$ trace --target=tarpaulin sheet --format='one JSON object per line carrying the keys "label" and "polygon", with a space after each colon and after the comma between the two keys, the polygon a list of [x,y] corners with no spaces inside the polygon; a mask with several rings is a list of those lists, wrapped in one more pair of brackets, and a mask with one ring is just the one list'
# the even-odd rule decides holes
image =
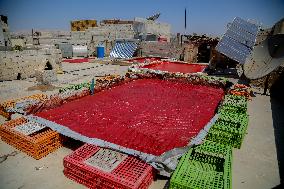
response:
{"label": "tarpaulin sheet", "polygon": [[153,62],[154,61],[159,61],[163,58],[157,57],[141,57],[137,58],[134,58],[126,61],[131,62],[145,63],[147,61]]}
{"label": "tarpaulin sheet", "polygon": [[214,116],[216,107],[224,94],[223,90],[209,87],[155,79],[140,79],[114,87],[108,90],[102,91],[92,96],[87,96],[82,98],[62,105],[62,106],[41,112],[35,115],[67,127],[72,130],[82,135],[92,138],[96,138],[145,153],[157,156],[174,148],[186,146],[192,137],[196,136],[199,132],[210,120]]}
{"label": "tarpaulin sheet", "polygon": [[207,66],[208,65],[194,64],[189,64],[185,63],[173,62],[164,61],[162,62],[155,63],[153,64],[145,65],[141,68],[146,68],[156,70],[166,71],[171,72],[190,73],[202,72]]}
{"label": "tarpaulin sheet", "polygon": [[82,58],[80,59],[67,59],[63,60],[63,62],[70,63],[88,63],[89,61],[89,59],[87,58]]}
{"label": "tarpaulin sheet", "polygon": [[111,52],[110,53],[110,57],[117,58],[129,58],[133,57],[133,55],[136,50],[138,46],[136,42],[130,41],[116,41],[115,45]]}

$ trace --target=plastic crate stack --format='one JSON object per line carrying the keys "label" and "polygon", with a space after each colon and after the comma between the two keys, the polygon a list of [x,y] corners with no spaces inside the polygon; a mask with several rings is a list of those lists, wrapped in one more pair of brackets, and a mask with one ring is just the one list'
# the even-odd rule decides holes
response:
{"label": "plastic crate stack", "polygon": [[247,99],[251,99],[251,91],[250,87],[242,84],[236,84],[229,90],[229,94],[235,95],[238,96],[242,96],[246,98]]}
{"label": "plastic crate stack", "polygon": [[232,147],[240,149],[247,129],[248,124],[247,105],[247,101],[245,97],[241,96],[230,95],[226,95],[223,103],[219,110],[219,117],[208,133],[207,138],[209,140],[232,146]]}
{"label": "plastic crate stack", "polygon": [[9,119],[11,118],[12,113],[8,112],[4,109],[2,105],[0,105],[0,115],[1,115],[6,118]]}
{"label": "plastic crate stack", "polygon": [[29,121],[23,117],[21,118],[15,119],[0,125],[0,135],[2,140],[8,144],[11,145],[27,154],[35,159],[39,159],[47,155],[62,146],[64,140],[62,136],[58,133],[44,126],[34,122]]}
{"label": "plastic crate stack", "polygon": [[246,98],[242,96],[230,95],[226,95],[223,103],[220,109],[221,110],[227,111],[238,114],[246,114],[247,110],[247,100]]}
{"label": "plastic crate stack", "polygon": [[151,166],[135,157],[124,154],[108,149],[98,147],[90,144],[86,144],[81,147],[69,155],[65,157],[63,162],[64,166],[64,174],[69,178],[73,180],[90,188],[104,188],[137,189],[141,189],[148,188],[152,182],[155,175],[154,170]]}
{"label": "plastic crate stack", "polygon": [[47,100],[47,95],[43,94],[33,94],[35,95],[26,96],[21,98],[4,101],[4,102],[0,104],[0,115],[8,119],[10,119],[12,114],[16,112],[16,105],[19,103],[25,104],[26,108],[32,105],[33,103],[40,102]]}
{"label": "plastic crate stack", "polygon": [[231,188],[232,174],[231,170],[232,164],[232,147],[210,141],[205,141],[204,143],[198,146],[191,148],[187,153],[183,155],[177,167],[170,180],[170,189],[193,189],[200,188],[229,189]]}

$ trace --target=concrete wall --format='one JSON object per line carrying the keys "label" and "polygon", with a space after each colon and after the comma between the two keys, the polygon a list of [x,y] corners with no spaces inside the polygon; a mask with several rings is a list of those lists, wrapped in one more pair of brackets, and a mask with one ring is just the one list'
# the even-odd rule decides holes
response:
{"label": "concrete wall", "polygon": [[19,39],[13,39],[12,37],[11,42],[11,46],[13,47],[18,46],[25,47],[26,45],[26,40],[24,39],[17,38]]}
{"label": "concrete wall", "polygon": [[93,41],[100,41],[102,42],[106,40],[108,41],[112,41],[116,39],[122,38],[127,39],[133,39],[134,37],[134,32],[133,28],[131,24],[107,24],[97,27],[93,28],[89,28],[85,31],[77,31],[71,32],[71,40],[87,40],[91,41],[93,38]]}
{"label": "concrete wall", "polygon": [[135,18],[135,21],[133,25],[134,30],[136,33],[141,35],[142,34],[146,35],[147,34],[154,34],[158,36],[162,36],[166,37],[168,41],[170,41],[171,33],[171,25],[166,23],[160,23],[155,21],[149,20],[142,18]]}
{"label": "concrete wall", "polygon": [[49,61],[52,65],[53,69],[57,70],[62,68],[61,64],[62,58],[61,51],[57,49],[42,49],[40,50],[35,50],[13,51],[0,51],[0,81],[7,80],[13,80],[17,79],[18,75],[20,75],[22,80],[23,79],[36,76],[35,75],[35,70],[44,70],[47,61]]}
{"label": "concrete wall", "polygon": [[101,24],[100,26],[86,29],[86,31],[72,31],[71,34],[71,40],[69,41],[71,44],[86,45],[88,46],[88,54],[89,56],[95,54],[96,54],[96,47],[99,45],[104,45],[105,47],[105,54],[108,55],[110,51],[110,50],[113,46],[115,40],[118,39],[133,39],[135,34],[133,29],[133,25],[131,24]]}
{"label": "concrete wall", "polygon": [[184,51],[183,49],[184,55],[184,61],[192,63],[196,63],[197,61],[198,50],[198,46],[197,46],[193,44],[187,44],[189,45],[184,45]]}
{"label": "concrete wall", "polygon": [[144,56],[157,56],[173,58],[179,59],[182,52],[182,48],[178,44],[169,42],[160,42],[148,41],[144,41],[146,42],[142,42],[140,46],[141,55]]}
{"label": "concrete wall", "polygon": [[11,46],[11,43],[10,38],[11,38],[8,25],[8,20],[6,16],[0,15],[0,46]]}
{"label": "concrete wall", "polygon": [[[148,33],[153,34],[157,36],[165,36],[170,42],[170,31],[171,25],[163,23],[159,23],[154,21],[143,19],[141,18],[136,21],[121,23],[118,24],[106,22],[102,22],[99,26],[95,27],[90,27],[82,31],[70,31],[72,32],[60,31],[36,30],[41,33],[37,38],[40,45],[36,47],[45,48],[45,45],[51,45],[63,43],[68,43],[74,45],[84,45],[88,46],[88,56],[96,54],[96,47],[101,44],[105,46],[105,55],[108,55],[110,51],[113,46],[116,39],[134,39],[138,33],[142,33],[147,35]],[[33,43],[33,39],[31,35],[31,31],[23,33],[15,33],[15,35],[24,35],[27,40],[27,46],[31,46]]]}
{"label": "concrete wall", "polygon": [[[71,40],[71,32],[67,31],[55,30],[34,30],[40,33],[40,35],[35,37],[34,35],[34,38],[38,41],[40,45],[52,45],[60,43],[65,43]],[[32,31],[30,30],[31,31],[13,32],[12,33],[13,38],[22,37],[26,40],[26,42],[27,46],[31,45],[34,43],[32,35]]]}

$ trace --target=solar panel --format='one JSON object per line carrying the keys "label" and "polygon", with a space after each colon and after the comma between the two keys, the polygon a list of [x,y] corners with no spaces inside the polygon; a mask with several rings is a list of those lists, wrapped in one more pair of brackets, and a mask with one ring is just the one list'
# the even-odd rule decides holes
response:
{"label": "solar panel", "polygon": [[246,58],[250,53],[251,50],[246,46],[226,36],[223,36],[221,44],[219,41],[217,48],[216,46],[217,51],[218,51],[232,59],[240,63],[244,63]]}
{"label": "solar panel", "polygon": [[235,26],[240,26],[240,28],[242,28],[246,31],[252,34],[256,35],[258,31],[258,26],[254,24],[244,20],[238,17],[236,17],[233,22],[232,24],[237,25]]}
{"label": "solar panel", "polygon": [[250,53],[254,45],[258,30],[258,26],[254,24],[248,22],[240,18],[236,17],[233,21],[229,26],[227,30],[217,45],[216,48],[217,51],[242,64],[244,64],[247,57]]}
{"label": "solar panel", "polygon": [[253,46],[255,42],[256,36],[252,34],[247,32],[243,32],[242,30],[237,27],[233,25],[227,30],[227,31],[225,35],[228,37],[229,37],[246,46],[251,47]]}

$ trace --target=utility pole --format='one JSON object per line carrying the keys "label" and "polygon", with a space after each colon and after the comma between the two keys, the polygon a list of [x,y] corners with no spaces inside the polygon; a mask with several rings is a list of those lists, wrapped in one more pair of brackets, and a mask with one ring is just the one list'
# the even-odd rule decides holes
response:
{"label": "utility pole", "polygon": [[187,20],[187,11],[185,7],[184,23],[184,28],[185,30],[184,31],[185,36],[186,34]]}
{"label": "utility pole", "polygon": [[186,34],[187,20],[187,11],[185,7],[184,16],[184,31],[183,35],[180,36],[180,40],[181,46],[183,42],[183,38]]}

